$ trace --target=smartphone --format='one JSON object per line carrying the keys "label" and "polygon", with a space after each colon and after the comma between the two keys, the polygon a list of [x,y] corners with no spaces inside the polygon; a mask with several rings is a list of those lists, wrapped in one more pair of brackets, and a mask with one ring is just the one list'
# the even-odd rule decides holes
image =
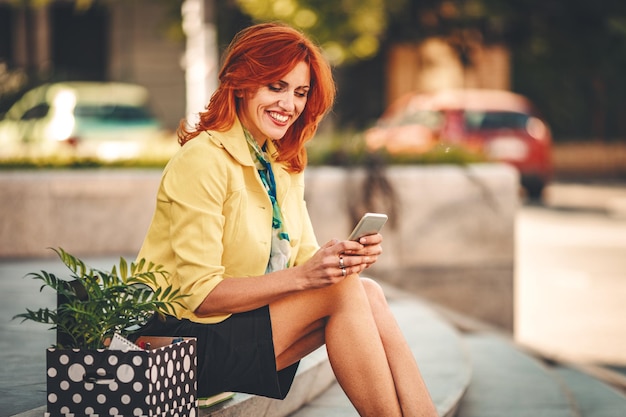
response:
{"label": "smartphone", "polygon": [[365,213],[357,224],[348,238],[350,240],[358,241],[359,238],[368,235],[378,233],[386,222],[388,218],[387,214],[377,213]]}

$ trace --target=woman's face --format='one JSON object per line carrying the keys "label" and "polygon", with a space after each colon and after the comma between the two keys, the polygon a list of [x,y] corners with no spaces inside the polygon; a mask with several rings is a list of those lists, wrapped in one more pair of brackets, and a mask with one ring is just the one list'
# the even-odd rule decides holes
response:
{"label": "woman's face", "polygon": [[305,108],[308,92],[310,88],[310,77],[309,66],[304,62],[300,62],[292,70],[279,80],[259,88],[256,92],[243,94],[239,110],[239,116],[243,125],[261,146],[269,139],[277,140],[283,137],[288,129],[295,121]]}

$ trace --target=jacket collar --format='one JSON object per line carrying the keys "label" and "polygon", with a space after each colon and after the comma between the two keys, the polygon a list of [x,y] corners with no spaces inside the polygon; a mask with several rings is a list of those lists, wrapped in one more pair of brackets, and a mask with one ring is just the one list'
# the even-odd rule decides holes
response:
{"label": "jacket collar", "polygon": [[[223,132],[215,131],[210,131],[209,135],[231,155],[235,159],[244,166],[255,166],[246,140],[244,135],[243,128],[237,117],[232,127],[228,130]],[[277,184],[277,198],[280,204],[283,202],[290,184],[290,176],[283,163],[274,163],[274,156],[278,152],[272,140],[268,140],[267,145],[267,152],[270,156],[271,164]]]}
{"label": "jacket collar", "polygon": [[232,126],[229,130],[223,132],[217,131],[209,131],[208,134],[234,158],[241,164],[245,166],[254,166],[254,164],[244,135],[243,128],[238,118],[236,118]]}

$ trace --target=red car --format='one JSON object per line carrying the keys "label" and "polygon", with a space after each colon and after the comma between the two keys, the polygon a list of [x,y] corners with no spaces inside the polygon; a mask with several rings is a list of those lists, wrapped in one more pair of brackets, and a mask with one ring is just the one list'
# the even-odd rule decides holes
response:
{"label": "red car", "polygon": [[482,153],[489,159],[510,163],[519,170],[522,184],[530,198],[540,198],[544,187],[552,177],[551,145],[552,141],[550,129],[527,98],[508,91],[480,89],[464,89],[460,90],[445,90],[432,93],[416,93],[405,95],[391,105],[379,120],[376,126],[366,131],[365,138],[368,149],[373,150],[384,148],[391,154],[424,152],[441,142],[460,145]]}

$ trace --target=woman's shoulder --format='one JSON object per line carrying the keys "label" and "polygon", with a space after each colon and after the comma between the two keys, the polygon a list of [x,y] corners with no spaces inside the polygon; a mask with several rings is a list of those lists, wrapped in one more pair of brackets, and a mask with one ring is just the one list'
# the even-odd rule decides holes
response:
{"label": "woman's shoulder", "polygon": [[209,190],[214,194],[227,191],[237,170],[235,165],[224,149],[214,142],[206,133],[202,133],[186,142],[170,160],[163,171],[159,191],[164,199],[174,200],[197,201]]}
{"label": "woman's shoulder", "polygon": [[172,160],[182,160],[186,162],[191,162],[195,160],[200,161],[205,160],[208,158],[220,158],[222,153],[224,152],[224,148],[221,144],[219,140],[215,137],[214,132],[204,131],[195,137],[186,142],[173,157]]}
{"label": "woman's shoulder", "polygon": [[219,132],[209,131],[201,131],[197,136],[193,138],[188,141],[183,145],[181,150],[189,149],[193,149],[199,152],[207,152],[212,151],[215,149],[224,148],[221,144],[221,140],[219,138]]}

